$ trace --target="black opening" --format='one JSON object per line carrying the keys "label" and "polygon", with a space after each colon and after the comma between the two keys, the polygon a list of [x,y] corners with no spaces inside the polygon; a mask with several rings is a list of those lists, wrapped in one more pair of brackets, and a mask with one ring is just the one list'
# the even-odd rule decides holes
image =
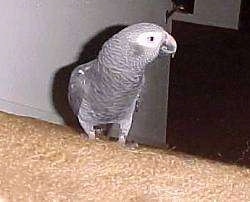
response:
{"label": "black opening", "polygon": [[181,12],[193,14],[194,8],[194,6],[195,0],[173,0],[173,2],[175,5],[176,6],[182,5],[184,7],[183,9],[179,9],[178,12]]}
{"label": "black opening", "polygon": [[239,27],[240,31],[243,31],[250,32],[250,19],[249,21],[250,17],[250,1],[248,0],[242,0],[241,7],[240,16]]}
{"label": "black opening", "polygon": [[171,60],[169,87],[168,114],[167,141],[168,145],[175,150],[229,163],[242,165],[250,167],[250,81],[250,37],[249,33],[241,32],[234,30],[188,23],[177,21],[173,21],[173,25],[172,34],[178,43],[178,49],[173,60]]}

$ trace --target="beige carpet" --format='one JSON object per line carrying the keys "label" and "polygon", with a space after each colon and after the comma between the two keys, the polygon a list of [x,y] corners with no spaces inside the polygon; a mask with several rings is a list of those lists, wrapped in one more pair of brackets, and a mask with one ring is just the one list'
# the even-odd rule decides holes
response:
{"label": "beige carpet", "polygon": [[136,150],[130,150],[118,147],[116,143],[102,140],[90,142],[84,140],[73,130],[67,127],[55,125],[29,118],[0,113],[0,195],[3,201],[144,201],[240,201],[250,201],[250,170],[246,168],[223,164],[176,153],[170,150],[166,151],[142,147]]}

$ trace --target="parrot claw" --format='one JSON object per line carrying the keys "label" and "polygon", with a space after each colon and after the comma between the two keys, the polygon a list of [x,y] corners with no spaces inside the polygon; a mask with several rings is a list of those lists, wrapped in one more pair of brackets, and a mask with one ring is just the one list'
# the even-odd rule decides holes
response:
{"label": "parrot claw", "polygon": [[126,147],[129,149],[132,149],[133,150],[138,148],[139,147],[138,143],[134,142],[129,142],[131,143],[126,143]]}
{"label": "parrot claw", "polygon": [[88,134],[88,139],[91,140],[95,140],[96,138],[95,137],[95,133],[96,132],[92,131]]}
{"label": "parrot claw", "polygon": [[99,128],[95,129],[95,132],[96,136],[100,136],[104,135],[104,130],[102,128]]}
{"label": "parrot claw", "polygon": [[135,149],[139,147],[138,144],[139,143],[131,142],[126,142],[126,140],[124,136],[120,136],[122,137],[119,137],[118,144],[123,147],[130,149]]}
{"label": "parrot claw", "polygon": [[120,136],[118,142],[118,144],[124,147],[126,144],[126,140],[124,136]]}

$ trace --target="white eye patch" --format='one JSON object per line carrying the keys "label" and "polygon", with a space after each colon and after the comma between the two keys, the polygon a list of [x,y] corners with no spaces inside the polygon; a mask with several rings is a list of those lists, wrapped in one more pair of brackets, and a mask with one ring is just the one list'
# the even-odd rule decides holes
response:
{"label": "white eye patch", "polygon": [[141,34],[137,37],[136,41],[139,45],[144,46],[150,48],[154,48],[158,47],[162,40],[163,34],[160,32],[146,32]]}

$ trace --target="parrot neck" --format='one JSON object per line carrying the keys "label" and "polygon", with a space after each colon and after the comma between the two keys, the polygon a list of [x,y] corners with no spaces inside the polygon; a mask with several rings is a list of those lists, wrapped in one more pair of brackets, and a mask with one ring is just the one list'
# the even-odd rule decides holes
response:
{"label": "parrot neck", "polygon": [[109,59],[102,57],[104,58],[99,58],[98,63],[99,71],[103,72],[105,74],[113,75],[114,78],[118,78],[122,81],[123,78],[132,82],[137,82],[138,79],[136,78],[141,77],[144,75],[145,67],[145,66],[139,64],[133,63],[125,64],[118,61],[116,62],[112,61],[112,64]]}
{"label": "parrot neck", "polygon": [[99,53],[98,58],[98,66],[100,71],[105,75],[111,78],[111,80],[119,85],[119,83],[124,83],[132,88],[133,88],[140,84],[145,70],[145,66],[150,62],[139,55],[134,54],[134,53],[130,46],[125,44],[121,44],[122,42],[114,37],[105,43]]}
{"label": "parrot neck", "polygon": [[102,61],[98,61],[98,71],[101,76],[100,77],[99,83],[108,84],[109,84],[110,87],[114,88],[113,90],[121,91],[122,88],[124,92],[136,91],[135,92],[139,89],[143,81],[144,69],[140,71],[136,70],[132,71],[129,69],[119,68],[119,66],[113,65],[109,65],[109,66],[102,63]]}
{"label": "parrot neck", "polygon": [[98,63],[100,64],[99,66],[105,69],[116,72],[122,74],[140,74],[138,75],[144,74],[145,68],[146,64],[147,66],[148,61],[143,61],[138,58],[139,59],[130,59],[125,55],[113,55],[105,53],[102,51],[101,51],[98,56]]}
{"label": "parrot neck", "polygon": [[109,40],[105,42],[102,48],[99,53],[98,58],[99,63],[106,68],[112,69],[113,71],[117,71],[123,73],[143,74],[144,72],[145,67],[150,61],[149,62],[147,58],[142,57],[139,53],[137,54],[136,54],[134,49],[132,49],[130,45],[126,43],[123,43],[123,40],[114,36]]}

